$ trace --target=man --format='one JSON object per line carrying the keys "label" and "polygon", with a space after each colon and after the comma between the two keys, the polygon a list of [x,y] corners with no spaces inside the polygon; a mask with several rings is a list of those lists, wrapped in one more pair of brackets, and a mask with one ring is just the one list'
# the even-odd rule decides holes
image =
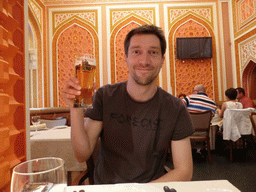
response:
{"label": "man", "polygon": [[193,112],[197,113],[202,112],[209,110],[210,110],[214,113],[216,109],[216,105],[214,101],[210,98],[207,96],[205,88],[202,84],[199,84],[195,86],[192,92],[193,94],[186,97],[182,100],[187,107],[189,112]]}
{"label": "man", "polygon": [[[194,131],[189,114],[185,107],[179,99],[169,94],[156,85],[157,77],[165,59],[166,42],[163,31],[158,27],[151,25],[145,25],[131,30],[126,37],[124,45],[125,47],[125,61],[129,71],[129,76],[128,81],[104,86],[98,89],[94,95],[93,100],[93,107],[86,110],[85,114],[89,117],[84,126],[83,123],[83,109],[71,107],[71,138],[75,154],[78,161],[83,162],[90,158],[99,137],[101,138],[101,156],[96,164],[94,172],[95,184],[103,184],[133,182],[137,182],[141,183],[150,182],[184,181],[191,180],[193,169],[192,155],[190,141],[189,137]],[[63,96],[68,104],[72,107],[74,96],[80,94],[80,87],[76,78],[71,78],[67,83],[63,91]],[[174,169],[167,173],[164,170],[166,149],[171,142],[171,145]]]}
{"label": "man", "polygon": [[247,108],[252,108],[254,107],[254,103],[253,102],[249,97],[245,96],[245,90],[243,88],[239,87],[237,88],[236,88],[238,95],[237,93],[237,97],[238,101],[242,103],[244,109]]}
{"label": "man", "polygon": [[[202,84],[199,84],[195,86],[192,92],[192,95],[187,96],[183,99],[182,100],[185,105],[186,105],[189,112],[199,113],[202,112],[209,110],[211,110],[214,115],[216,109],[216,105],[214,101],[210,98],[207,96],[205,88]],[[197,147],[196,154],[192,154],[197,158],[194,159],[201,159],[201,160],[205,159],[203,154],[201,153],[201,149]]]}

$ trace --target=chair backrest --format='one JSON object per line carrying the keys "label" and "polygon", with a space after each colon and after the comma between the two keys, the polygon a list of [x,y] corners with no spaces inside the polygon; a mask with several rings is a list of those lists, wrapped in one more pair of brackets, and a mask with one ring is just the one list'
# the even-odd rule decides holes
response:
{"label": "chair backrest", "polygon": [[41,119],[40,123],[45,123],[47,128],[54,128],[56,126],[61,126],[66,125],[67,121],[67,119],[65,118],[61,119],[57,119],[51,120],[45,119]]}
{"label": "chair backrest", "polygon": [[196,113],[190,112],[190,118],[191,116],[192,123],[195,129],[195,131],[206,131],[210,129],[211,122],[212,118],[212,111],[208,110],[207,111],[199,113]]}
{"label": "chair backrest", "polygon": [[256,136],[256,112],[251,112],[250,115],[250,119],[254,130],[255,138]]}
{"label": "chair backrest", "polygon": [[99,138],[96,144],[93,152],[91,156],[86,162],[87,166],[87,170],[86,172],[81,178],[78,183],[78,185],[83,185],[83,182],[87,179],[89,179],[89,183],[90,185],[94,184],[94,172],[95,164],[99,158],[101,147],[101,142],[100,138]]}
{"label": "chair backrest", "polygon": [[235,142],[236,141],[242,136],[240,135],[250,135],[252,132],[252,124],[249,117],[250,113],[255,111],[255,108],[248,108],[244,109],[226,109],[224,113],[223,120],[223,139],[226,140],[231,140]]}

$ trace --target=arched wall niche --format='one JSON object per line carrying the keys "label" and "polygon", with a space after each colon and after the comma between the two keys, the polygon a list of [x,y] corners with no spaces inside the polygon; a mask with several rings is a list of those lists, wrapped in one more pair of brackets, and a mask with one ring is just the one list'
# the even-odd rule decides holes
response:
{"label": "arched wall niche", "polygon": [[[207,73],[202,76],[208,79],[208,83],[205,85],[207,93],[211,98],[217,101],[219,100],[218,91],[218,86],[217,79],[218,81],[217,72],[217,68],[216,43],[215,45],[216,39],[213,30],[211,26],[208,22],[201,18],[193,14],[189,14],[184,17],[176,22],[170,29],[168,39],[169,43],[170,73],[171,78],[170,78],[172,90],[175,90],[174,95],[180,94],[176,91],[182,90],[186,95],[191,94],[193,87],[197,84],[204,84],[204,79],[202,82],[202,78],[201,73],[204,71],[198,71],[202,69],[197,67],[200,65],[208,64],[206,65],[205,70],[209,65]],[[177,70],[181,70],[178,75],[182,75],[182,68],[180,67],[183,62],[176,59],[176,37],[198,37],[200,36],[208,36],[212,37],[212,55],[213,55],[212,59],[189,59],[185,61],[184,65],[186,65],[186,70],[191,70],[193,75],[190,84],[184,89],[178,89],[177,86],[185,84],[176,80],[181,80],[186,81],[189,73],[186,71],[186,76],[177,78],[177,74]],[[182,35],[178,35],[177,32],[183,25],[187,25],[190,27],[189,23],[193,23],[197,26],[201,28],[206,33],[192,34],[188,34],[188,32],[185,32],[186,36]]]}
{"label": "arched wall niche", "polygon": [[[97,89],[100,84],[99,73],[99,43],[98,36],[94,29],[90,25],[83,21],[78,20],[77,18],[73,18],[67,22],[58,29],[56,31],[53,38],[52,49],[52,57],[53,85],[53,95],[59,95],[53,98],[53,107],[60,106],[65,106],[65,103],[60,96],[61,91],[64,85],[66,77],[71,75],[75,73],[74,69],[75,63],[75,57],[77,54],[80,55],[85,53],[94,55],[96,62],[97,67],[96,68],[96,79]],[[64,32],[71,32],[67,37],[67,41],[69,41],[69,46],[64,48],[65,44],[65,36],[61,35],[68,35]],[[69,52],[64,58],[60,51],[65,51],[65,48],[69,48]],[[68,63],[64,60],[62,59],[66,58],[70,61]],[[69,69],[69,75],[64,73]],[[87,46],[82,47],[81,45],[85,45]],[[76,46],[80,45],[79,47]]]}
{"label": "arched wall niche", "polygon": [[42,43],[41,30],[38,23],[36,18],[31,10],[30,6],[28,6],[29,26],[30,24],[31,31],[33,34],[33,38],[34,42],[33,47],[35,49],[37,56],[36,54],[37,60],[36,58],[37,65],[36,69],[32,70],[31,69],[30,78],[30,84],[31,88],[30,101],[32,101],[31,106],[29,107],[39,108],[44,107],[45,100],[47,99],[44,94],[45,87],[44,82],[45,76],[44,78],[45,70],[42,60],[43,56],[42,55]]}
{"label": "arched wall niche", "polygon": [[255,90],[256,84],[256,61],[254,60],[250,60],[247,65],[243,72],[242,76],[242,80],[243,86],[242,86],[244,89],[246,93],[246,96],[250,97],[251,99],[256,100],[256,88]]}
{"label": "arched wall niche", "polygon": [[128,80],[128,76],[129,74],[128,69],[125,64],[125,62],[124,43],[125,37],[129,31],[136,27],[141,26],[139,25],[151,24],[133,15],[125,18],[120,23],[116,25],[115,29],[112,31],[110,39],[111,63],[111,81],[112,85],[114,83]]}

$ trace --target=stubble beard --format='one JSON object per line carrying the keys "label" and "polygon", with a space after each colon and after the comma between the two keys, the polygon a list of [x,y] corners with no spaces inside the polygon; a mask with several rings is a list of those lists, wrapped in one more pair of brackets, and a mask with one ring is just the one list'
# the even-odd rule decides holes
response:
{"label": "stubble beard", "polygon": [[135,74],[131,75],[134,81],[139,85],[146,86],[152,84],[154,82],[158,75],[158,72],[157,74],[153,74],[144,80],[140,78]]}

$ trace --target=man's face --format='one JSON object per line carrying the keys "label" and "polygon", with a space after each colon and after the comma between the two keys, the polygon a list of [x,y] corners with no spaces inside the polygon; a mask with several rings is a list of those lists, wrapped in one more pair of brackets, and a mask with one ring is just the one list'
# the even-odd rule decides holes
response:
{"label": "man's face", "polygon": [[241,99],[243,95],[242,91],[240,94],[237,89],[237,97],[235,98],[240,99]]}
{"label": "man's face", "polygon": [[142,85],[148,85],[155,81],[159,73],[164,61],[165,57],[163,55],[162,57],[160,41],[156,35],[150,34],[138,34],[140,35],[135,35],[131,38],[130,43],[129,49],[128,50],[128,54],[125,59],[127,65],[129,70],[129,74],[130,76],[137,84]]}

